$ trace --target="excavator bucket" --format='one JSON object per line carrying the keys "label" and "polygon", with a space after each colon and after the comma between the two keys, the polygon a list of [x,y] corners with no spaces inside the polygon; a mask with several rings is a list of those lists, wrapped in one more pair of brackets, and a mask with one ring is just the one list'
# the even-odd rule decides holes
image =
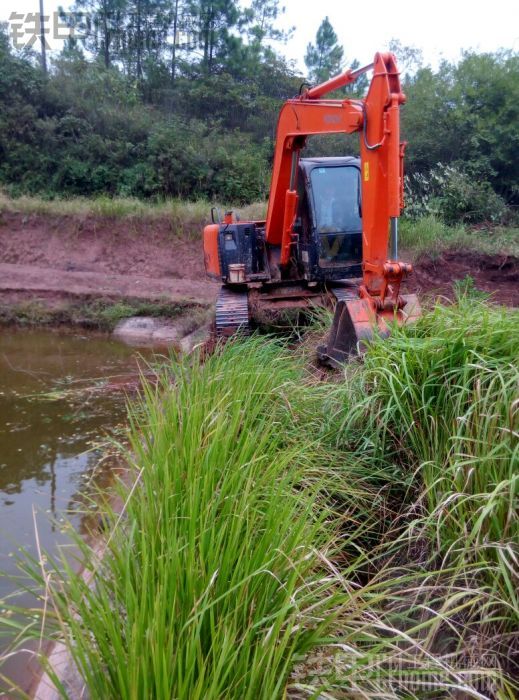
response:
{"label": "excavator bucket", "polygon": [[336,305],[334,318],[327,344],[319,346],[317,350],[319,358],[323,363],[338,367],[347,361],[352,355],[363,352],[366,348],[366,344],[377,334],[385,337],[389,335],[393,322],[401,325],[416,321],[421,315],[421,308],[416,294],[402,295],[405,305],[397,311],[391,310],[374,311],[366,300],[349,296],[345,298],[339,298]]}

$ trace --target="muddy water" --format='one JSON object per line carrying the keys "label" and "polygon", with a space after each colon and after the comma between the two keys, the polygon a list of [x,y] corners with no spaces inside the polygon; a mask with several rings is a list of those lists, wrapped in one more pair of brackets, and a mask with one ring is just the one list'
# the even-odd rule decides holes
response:
{"label": "muddy water", "polygon": [[[143,365],[143,353],[106,338],[86,335],[64,335],[53,332],[1,330],[0,335],[0,615],[6,615],[1,602],[19,588],[20,583],[10,577],[20,575],[15,561],[21,547],[36,553],[35,518],[41,547],[52,553],[67,540],[65,518],[81,531],[87,517],[92,518],[89,495],[95,482],[102,485],[110,480],[111,460],[100,460],[102,451],[98,445],[123,427],[126,414],[125,397],[137,384],[138,364]],[[18,654],[0,668],[0,672],[14,678],[27,689],[34,674],[33,665],[28,663],[28,655]],[[0,697],[12,697],[5,684],[0,678]],[[16,600],[21,605],[32,605],[33,601],[27,594]],[[6,649],[8,640],[0,638],[0,654]],[[144,350],[147,360],[151,352]]]}

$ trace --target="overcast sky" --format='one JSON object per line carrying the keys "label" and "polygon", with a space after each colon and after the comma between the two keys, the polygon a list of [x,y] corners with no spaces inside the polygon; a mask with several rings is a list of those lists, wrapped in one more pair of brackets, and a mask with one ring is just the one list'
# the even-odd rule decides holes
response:
{"label": "overcast sky", "polygon": [[[398,38],[403,45],[413,45],[423,50],[425,61],[436,67],[441,57],[456,61],[461,50],[470,48],[480,51],[492,51],[502,47],[519,51],[519,2],[511,0],[495,0],[483,3],[477,0],[435,0],[431,2],[416,0],[372,0],[362,3],[347,2],[343,0],[279,0],[287,9],[281,23],[287,27],[295,25],[296,29],[291,40],[286,45],[280,44],[277,48],[289,58],[295,61],[300,70],[304,72],[304,56],[308,42],[315,40],[315,33],[324,16],[328,16],[344,48],[347,65],[355,57],[362,63],[369,63],[377,50],[386,50],[390,39]],[[1,0],[0,21],[9,20],[11,12],[25,13],[38,11],[39,0]],[[45,15],[54,12],[61,3],[68,8],[67,0],[45,0]]]}
{"label": "overcast sky", "polygon": [[324,16],[328,16],[344,49],[346,59],[358,58],[362,63],[369,63],[376,51],[387,50],[390,39],[397,38],[404,45],[413,45],[423,50],[426,62],[436,66],[440,56],[450,59],[458,59],[461,49],[473,48],[479,51],[492,51],[500,47],[511,48],[519,51],[519,2],[511,0],[494,0],[488,3],[477,0],[436,0],[428,2],[421,0],[374,0],[358,3],[341,0],[324,0],[303,3],[299,0],[283,0],[279,3],[286,6],[286,21],[297,26],[293,39],[284,49],[287,56],[302,63],[307,43],[314,40],[316,31]]}

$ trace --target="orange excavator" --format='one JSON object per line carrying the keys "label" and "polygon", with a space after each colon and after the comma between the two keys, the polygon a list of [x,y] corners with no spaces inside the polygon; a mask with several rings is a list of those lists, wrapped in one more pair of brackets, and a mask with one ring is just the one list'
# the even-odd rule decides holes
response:
{"label": "orange excavator", "polygon": [[[335,314],[328,342],[318,349],[321,359],[334,365],[341,364],[376,332],[388,334],[392,322],[405,323],[421,315],[416,295],[401,295],[401,281],[412,272],[412,266],[398,260],[398,218],[403,207],[403,161],[405,144],[400,142],[400,106],[405,100],[394,55],[390,53],[377,53],[372,64],[345,72],[285,102],[279,114],[267,221],[238,221],[230,211],[220,220],[212,210],[213,223],[205,227],[203,235],[206,273],[223,283],[216,304],[216,336],[227,336],[248,330],[254,310],[312,306],[335,301]],[[360,157],[301,158],[300,153],[311,135],[356,133],[360,135]],[[364,99],[328,99],[327,94],[353,83],[361,74],[371,70],[373,74],[367,94]]]}

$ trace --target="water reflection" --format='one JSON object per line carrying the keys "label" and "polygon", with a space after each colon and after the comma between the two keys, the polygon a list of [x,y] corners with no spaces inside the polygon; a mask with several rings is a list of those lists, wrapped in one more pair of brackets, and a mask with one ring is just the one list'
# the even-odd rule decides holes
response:
{"label": "water reflection", "polygon": [[[68,511],[77,511],[71,516],[74,526],[81,529],[81,513],[89,499],[84,488],[94,477],[104,483],[110,478],[113,460],[106,460],[99,466],[101,452],[95,445],[121,427],[125,419],[125,389],[135,387],[140,353],[117,342],[101,337],[38,332],[3,330],[0,334],[0,573],[0,601],[12,593],[17,585],[10,577],[18,574],[15,556],[21,546],[35,554],[33,508],[37,514],[38,535],[42,548],[51,551],[68,540],[62,526]],[[2,672],[16,677],[17,681],[27,686],[26,661],[15,657],[2,667]],[[33,604],[33,599],[21,597],[20,604]],[[6,643],[0,638],[0,652]]]}

